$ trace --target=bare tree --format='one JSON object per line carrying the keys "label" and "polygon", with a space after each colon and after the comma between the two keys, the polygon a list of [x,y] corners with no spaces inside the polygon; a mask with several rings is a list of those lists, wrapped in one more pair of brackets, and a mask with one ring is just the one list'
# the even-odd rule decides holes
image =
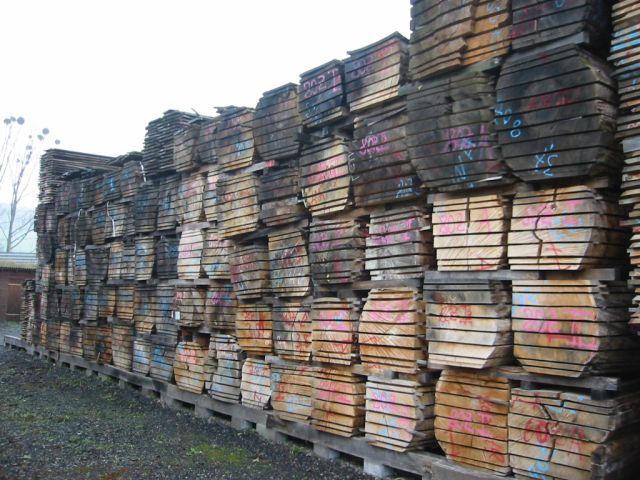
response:
{"label": "bare tree", "polygon": [[[30,192],[35,192],[36,185],[32,182],[35,176],[37,161],[48,140],[49,128],[43,128],[39,134],[28,133],[25,129],[25,121],[23,117],[9,117],[4,119],[5,133],[0,156],[0,187],[3,192],[9,191],[10,199],[8,207],[4,209],[3,217],[0,221],[0,232],[5,241],[4,252],[11,252],[21,244],[29,234],[33,226],[33,210],[22,210],[21,206],[26,194]],[[60,144],[59,140],[55,140],[55,145]]]}

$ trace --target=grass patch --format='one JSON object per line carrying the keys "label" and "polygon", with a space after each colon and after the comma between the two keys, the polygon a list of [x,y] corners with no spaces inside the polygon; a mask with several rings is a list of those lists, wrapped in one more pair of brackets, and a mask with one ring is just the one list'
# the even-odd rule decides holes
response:
{"label": "grass patch", "polygon": [[222,447],[206,443],[201,443],[189,449],[186,456],[198,459],[203,459],[210,463],[219,464],[226,464],[238,466],[242,465],[250,461],[250,458],[246,451],[240,448]]}

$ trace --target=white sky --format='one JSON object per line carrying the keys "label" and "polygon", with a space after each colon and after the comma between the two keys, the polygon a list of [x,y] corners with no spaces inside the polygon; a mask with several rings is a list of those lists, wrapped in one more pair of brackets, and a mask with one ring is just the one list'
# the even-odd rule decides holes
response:
{"label": "white sky", "polygon": [[9,0],[0,2],[0,31],[2,35],[0,82],[0,121],[9,115],[22,116],[34,127],[49,127],[52,138],[60,138],[62,148],[112,156],[141,148],[147,123],[171,108],[213,115],[215,106],[234,105],[254,106],[263,92],[289,82],[297,82],[300,73],[335,58],[345,58],[347,51],[363,47],[396,31],[409,36],[409,0],[324,0],[319,2],[286,0],[201,1],[191,0],[112,0],[99,2],[84,0]]}

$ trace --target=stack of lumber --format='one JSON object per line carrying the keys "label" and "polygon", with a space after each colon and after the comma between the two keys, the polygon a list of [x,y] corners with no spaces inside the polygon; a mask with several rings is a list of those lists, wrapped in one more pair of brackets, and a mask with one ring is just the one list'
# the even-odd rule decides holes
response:
{"label": "stack of lumber", "polygon": [[[154,289],[149,303],[150,307],[150,311],[146,321],[146,325],[154,326],[157,333],[168,335],[175,335],[177,327],[173,318],[172,309],[175,293],[175,287],[168,285],[160,285]],[[140,332],[137,320],[136,322],[136,329]]]}
{"label": "stack of lumber", "polygon": [[118,319],[123,321],[132,322],[134,316],[135,298],[135,287],[132,285],[120,285],[117,290],[117,304],[116,308]]}
{"label": "stack of lumber", "polygon": [[144,180],[141,163],[142,155],[137,152],[131,152],[126,155],[120,173],[119,181],[120,185],[120,192],[123,199],[129,199],[135,196],[136,193],[139,186]]}
{"label": "stack of lumber", "polygon": [[180,180],[178,175],[164,177],[164,178],[158,181],[158,193],[157,230],[170,230],[174,229],[178,220],[178,210],[180,202],[179,198]]}
{"label": "stack of lumber", "polygon": [[240,403],[241,390],[242,367],[244,360],[244,354],[239,346],[235,337],[230,335],[222,334],[214,334],[216,355],[218,365],[214,375],[209,393],[214,399],[229,403]]}
{"label": "stack of lumber", "polygon": [[123,370],[128,371],[132,370],[133,352],[134,328],[131,324],[114,323],[112,327],[112,360],[114,366]]}
{"label": "stack of lumber", "polygon": [[154,237],[138,237],[135,241],[135,280],[140,281],[151,280],[152,278],[155,257],[154,252]]}
{"label": "stack of lumber", "polygon": [[414,373],[419,369],[418,362],[426,360],[426,353],[424,337],[425,333],[425,307],[417,289],[409,288],[372,289],[369,293],[358,325],[358,341],[360,349],[360,355],[363,365],[369,368],[409,373]]}
{"label": "stack of lumber", "polygon": [[344,65],[338,60],[333,60],[301,74],[298,90],[299,111],[303,125],[307,128],[316,128],[342,119],[348,115],[348,111],[346,107],[344,73]]}
{"label": "stack of lumber", "polygon": [[229,262],[229,258],[233,248],[232,242],[229,240],[221,239],[216,229],[212,228],[204,230],[204,242],[201,260],[201,266],[208,278],[218,280],[230,280]]}
{"label": "stack of lumber", "polygon": [[502,68],[497,85],[496,125],[503,158],[514,174],[524,181],[530,181],[615,173],[620,166],[619,156],[616,150],[614,134],[616,126],[616,83],[611,77],[611,68],[601,60],[576,46],[562,46],[546,52],[543,56],[536,53],[526,53],[510,56]]}
{"label": "stack of lumber", "polygon": [[419,197],[423,191],[420,185],[420,181],[409,159],[406,141],[407,109],[406,102],[399,101],[357,116],[354,121],[354,138],[351,155],[348,164],[352,180],[355,204],[359,207],[409,200]]}
{"label": "stack of lumber", "polygon": [[207,290],[205,302],[205,322],[210,330],[235,330],[236,309],[238,304],[236,295],[231,284],[222,284],[210,285]]}
{"label": "stack of lumber", "polygon": [[272,308],[273,326],[273,344],[275,353],[282,359],[304,362],[308,362],[311,358],[312,340],[312,324],[310,316],[310,305],[294,301],[292,302],[281,302],[274,304]]}
{"label": "stack of lumber", "polygon": [[117,295],[117,291],[116,287],[105,286],[101,286],[99,290],[98,307],[98,316],[102,318],[115,316],[116,309]]}
{"label": "stack of lumber", "polygon": [[206,182],[205,177],[196,171],[184,179],[180,182],[177,218],[179,224],[187,224],[193,222],[197,222],[204,219],[203,198]]}
{"label": "stack of lumber", "polygon": [[351,183],[348,160],[349,156],[349,150],[347,142],[340,138],[328,137],[304,145],[300,160],[300,185],[302,189],[304,204],[308,211],[314,216],[320,216],[340,212],[346,209],[351,203],[349,192]]}
{"label": "stack of lumber", "polygon": [[512,0],[478,0],[475,12],[472,33],[466,40],[466,48],[462,53],[462,64],[466,66],[482,62],[498,63],[500,58],[508,54],[512,43]]}
{"label": "stack of lumber", "polygon": [[152,344],[150,340],[142,337],[135,337],[133,344],[133,348],[132,371],[141,374],[145,376],[149,374],[151,361],[152,348]]}
{"label": "stack of lumber", "polygon": [[87,272],[86,255],[85,251],[81,250],[76,250],[73,255],[74,259],[74,266],[73,277],[76,285],[80,287],[87,285]]}
{"label": "stack of lumber", "polygon": [[91,236],[92,240],[95,245],[102,245],[105,243],[106,221],[106,207],[103,205],[99,206],[96,206],[92,214]]}
{"label": "stack of lumber", "polygon": [[253,124],[253,136],[255,140],[255,146],[261,158],[267,160],[278,160],[298,156],[299,146],[296,136],[301,125],[301,121],[298,111],[298,88],[296,84],[289,83],[275,89],[265,92],[256,106]]}
{"label": "stack of lumber", "polygon": [[219,168],[221,172],[227,172],[251,166],[255,160],[256,156],[254,137],[252,129],[254,120],[254,110],[250,108],[238,107],[229,107],[217,108],[220,115],[219,123],[217,127],[215,147]]}
{"label": "stack of lumber", "polygon": [[[112,361],[112,330],[110,325],[97,323],[96,332],[96,353],[97,355],[95,360],[99,363],[110,364]],[[53,332],[51,331],[52,323],[49,326],[49,336],[51,336]]]}
{"label": "stack of lumber", "polygon": [[271,404],[274,411],[275,415],[282,419],[300,423],[309,423],[311,418],[313,408],[312,404],[313,384],[316,368],[310,366],[289,364],[291,365],[272,365],[272,393]]}
{"label": "stack of lumber", "polygon": [[429,362],[435,364],[480,369],[513,363],[513,336],[511,322],[511,298],[510,283],[501,281],[479,280],[471,276],[453,281],[427,278],[424,284],[424,297],[427,315],[427,333]]}
{"label": "stack of lumber", "polygon": [[[119,171],[115,172],[110,172],[105,174],[103,178],[102,189],[102,198],[108,203],[112,201],[120,199],[121,195],[120,182],[120,172]],[[70,187],[74,184],[65,184]]]}
{"label": "stack of lumber", "polygon": [[434,428],[434,410],[435,398],[433,382],[423,383],[415,380],[393,379],[373,376],[369,376],[366,383],[366,413],[365,434],[366,438],[372,445],[401,452],[421,449],[427,446],[431,446],[435,443]]}
{"label": "stack of lumber", "polygon": [[224,239],[253,232],[257,229],[260,211],[258,200],[258,194],[260,186],[260,180],[255,174],[249,173],[233,175],[221,175],[217,182],[218,212],[218,229],[220,237]]}
{"label": "stack of lumber", "polygon": [[135,233],[151,233],[155,231],[156,227],[156,220],[158,208],[159,191],[157,186],[152,185],[150,181],[139,188],[133,204],[133,215],[135,227]]}
{"label": "stack of lumber", "polygon": [[229,258],[229,265],[231,282],[238,298],[242,300],[253,299],[258,299],[264,296],[269,292],[270,286],[269,259],[269,254],[267,246],[256,244],[254,245],[237,245],[234,251]]}
{"label": "stack of lumber", "polygon": [[449,460],[490,471],[495,474],[506,475],[510,473],[508,440],[509,438],[507,426],[511,388],[509,380],[476,372],[446,368],[442,373],[436,385],[435,408],[435,437]]}
{"label": "stack of lumber", "polygon": [[172,309],[174,318],[176,325],[183,327],[199,327],[203,325],[205,320],[205,291],[199,288],[178,286],[175,289],[175,294]]}
{"label": "stack of lumber", "polygon": [[264,409],[268,407],[271,396],[271,365],[263,360],[248,358],[244,363],[242,367],[242,377],[241,384],[242,404],[253,408]]}
{"label": "stack of lumber", "polygon": [[270,354],[273,349],[272,333],[273,329],[272,311],[270,305],[257,303],[255,304],[237,304],[236,311],[235,331],[238,344],[242,350],[248,353],[258,355],[263,355]]}
{"label": "stack of lumber", "polygon": [[314,360],[325,363],[347,365],[351,365],[358,360],[358,343],[357,339],[359,315],[361,307],[359,299],[343,299],[330,297],[314,298],[311,311],[312,327],[312,351]]}
{"label": "stack of lumber", "polygon": [[200,129],[196,149],[197,161],[202,164],[217,164],[217,157],[215,147],[215,136],[219,121],[219,118],[199,118]]}
{"label": "stack of lumber", "polygon": [[204,247],[204,237],[202,229],[195,229],[182,232],[179,243],[179,249],[177,261],[177,275],[180,280],[193,280],[201,277],[202,272],[201,261],[202,254]]}
{"label": "stack of lumber", "polygon": [[280,297],[304,297],[309,294],[311,287],[311,274],[304,233],[297,227],[285,227],[274,231],[269,234],[268,239],[271,286],[271,290],[274,295]]}
{"label": "stack of lumber", "polygon": [[509,427],[509,449],[510,463],[517,478],[550,478],[566,480],[595,478],[608,479],[635,478],[640,464],[636,449],[640,436],[638,432],[640,397],[638,391],[606,400],[593,400],[583,393],[551,389],[541,390],[529,390],[517,388],[512,390],[511,406],[508,417]]}
{"label": "stack of lumber", "polygon": [[504,177],[506,169],[501,159],[494,124],[494,111],[496,103],[494,77],[485,73],[463,72],[434,79],[417,85],[408,97],[408,114],[407,139],[411,161],[419,177],[426,186],[435,189],[455,189],[474,188],[498,182]]}
{"label": "stack of lumber", "polygon": [[170,382],[173,378],[173,367],[175,355],[175,341],[173,337],[161,335],[151,335],[151,341],[153,346],[152,351],[150,369],[150,376],[155,379]]}
{"label": "stack of lumber", "polygon": [[[96,354],[96,334],[97,324],[94,322],[85,322],[82,327],[83,329],[83,350],[82,354],[83,358],[91,361],[95,360]],[[39,340],[42,344],[42,335]],[[44,321],[41,325],[47,325]]]}
{"label": "stack of lumber", "polygon": [[360,434],[360,429],[364,426],[365,408],[365,377],[353,373],[345,369],[317,368],[312,382],[313,390],[311,424],[315,429],[346,437],[352,437]]}
{"label": "stack of lumber", "polygon": [[196,152],[200,131],[200,125],[197,123],[191,123],[179,131],[174,134],[173,143],[173,165],[176,171],[181,172],[185,172],[193,169],[196,165]]}
{"label": "stack of lumber", "polygon": [[156,263],[156,277],[160,280],[166,280],[178,278],[178,266],[180,250],[179,245],[181,242],[182,236],[180,240],[173,238],[161,237],[161,239],[157,242],[155,247]]}
{"label": "stack of lumber", "polygon": [[591,47],[597,50],[601,50],[603,45],[607,45],[609,40],[610,14],[610,2],[603,0],[548,1],[540,2],[533,2],[526,0],[512,0],[513,23],[512,30],[512,46],[514,51],[535,47],[545,43],[566,43],[579,44]]}
{"label": "stack of lumber", "polygon": [[217,184],[219,177],[217,169],[212,169],[207,174],[202,200],[202,207],[204,211],[204,216],[207,222],[217,222],[218,213],[217,188]]}
{"label": "stack of lumber", "polygon": [[[108,280],[118,280],[121,278],[122,266],[122,258],[123,254],[124,244],[121,240],[115,240],[110,243],[108,265]],[[77,256],[77,250],[75,253]]]}
{"label": "stack of lumber", "polygon": [[505,197],[499,194],[491,194],[467,196],[455,196],[444,194],[435,195],[432,217],[434,244],[436,252],[438,270],[451,271],[498,270],[506,266],[506,240],[510,207]]}
{"label": "stack of lumber", "polygon": [[514,355],[527,371],[548,375],[571,377],[636,370],[640,359],[640,339],[630,333],[627,323],[629,315],[627,310],[633,296],[624,282],[582,279],[560,279],[556,280],[523,280],[513,281],[513,301],[512,314],[515,346]]}
{"label": "stack of lumber", "polygon": [[297,164],[291,167],[269,170],[264,173],[261,179],[259,194],[260,212],[260,220],[268,227],[272,227],[294,222],[306,216],[305,209],[299,197],[301,192],[299,173]]}
{"label": "stack of lumber", "polygon": [[173,368],[176,385],[182,390],[198,394],[203,392],[205,381],[204,366],[208,353],[208,343],[204,345],[197,341],[180,341],[176,347]]}
{"label": "stack of lumber", "polygon": [[55,254],[55,281],[56,285],[62,286],[67,284],[67,250],[57,250]]}
{"label": "stack of lumber", "polygon": [[63,319],[60,324],[59,335],[59,352],[69,354],[70,352],[70,344],[71,326],[71,322]]}
{"label": "stack of lumber", "polygon": [[369,234],[366,239],[365,262],[365,267],[372,279],[377,280],[415,278],[423,278],[425,269],[433,266],[435,262],[431,229],[430,218],[424,209],[417,206],[404,206],[386,209],[380,208],[372,210],[370,215]]}
{"label": "stack of lumber", "polygon": [[164,112],[163,116],[150,122],[147,127],[144,143],[144,147],[142,159],[143,173],[146,175],[154,175],[158,173],[173,169],[173,161],[174,135],[199,116],[193,114],[171,110]]}
{"label": "stack of lumber", "polygon": [[84,297],[83,320],[95,321],[98,317],[98,288],[94,285],[90,285],[86,290],[85,288]]}
{"label": "stack of lumber", "polygon": [[213,377],[217,370],[218,365],[216,348],[215,337],[214,335],[209,335],[209,344],[205,361],[204,366],[204,374],[205,382],[204,384],[205,392],[209,392],[213,381]]}
{"label": "stack of lumber", "polygon": [[314,285],[323,285],[333,290],[337,284],[347,284],[360,279],[364,276],[364,265],[366,228],[362,220],[348,215],[344,215],[325,220],[314,218],[310,225],[309,242],[309,259],[311,266],[311,272]]}
{"label": "stack of lumber", "polygon": [[[156,302],[156,288],[151,286],[137,284],[134,288],[134,298],[133,321],[138,334],[147,333],[151,333],[156,322],[156,310],[158,306]],[[170,305],[173,298],[173,290],[171,290],[171,294]],[[161,332],[156,326],[156,331]]]}
{"label": "stack of lumber", "polygon": [[400,85],[405,82],[408,62],[408,40],[396,31],[387,37],[360,49],[348,52],[349,56],[344,62],[344,70],[346,85],[347,101],[351,112],[361,111],[394,99],[398,97]]}
{"label": "stack of lumber", "polygon": [[121,266],[120,279],[132,281],[135,280],[136,270],[136,246],[134,240],[125,240],[123,248]]}
{"label": "stack of lumber", "polygon": [[70,354],[77,357],[83,357],[84,335],[84,331],[81,325],[72,323],[70,335],[69,340],[69,346]]}
{"label": "stack of lumber", "polygon": [[20,309],[20,325],[21,339],[29,344],[33,344],[33,332],[35,321],[35,280],[25,280],[22,285],[22,299]]}
{"label": "stack of lumber", "polygon": [[586,186],[578,185],[573,187],[555,188],[516,194],[513,204],[511,227],[508,237],[508,257],[512,269],[529,270],[578,270],[590,267],[617,265],[625,254],[625,248],[628,243],[628,234],[619,226],[624,212],[614,200]]}

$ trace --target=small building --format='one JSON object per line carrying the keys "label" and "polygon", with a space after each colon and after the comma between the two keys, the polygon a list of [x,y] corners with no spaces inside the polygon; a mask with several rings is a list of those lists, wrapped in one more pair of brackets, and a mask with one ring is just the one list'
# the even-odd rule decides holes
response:
{"label": "small building", "polygon": [[35,253],[0,253],[0,320],[4,320],[19,321],[22,293],[22,281],[35,278],[35,274],[37,261]]}

